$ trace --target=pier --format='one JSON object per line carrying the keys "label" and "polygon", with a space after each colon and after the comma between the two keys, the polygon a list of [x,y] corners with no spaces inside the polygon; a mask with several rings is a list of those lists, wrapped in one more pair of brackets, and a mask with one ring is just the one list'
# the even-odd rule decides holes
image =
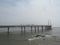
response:
{"label": "pier", "polygon": [[[24,32],[26,31],[26,27],[29,27],[31,29],[31,32],[32,32],[32,29],[34,27],[35,33],[38,30],[39,33],[39,28],[41,28],[42,31],[43,33],[43,30],[51,30],[52,29],[52,26],[51,25],[7,25],[7,26],[5,25],[5,26],[0,26],[0,28],[7,28],[7,32],[9,34],[9,29],[13,27],[18,27],[21,28],[21,33],[22,31]],[[23,31],[24,30],[24,31]]]}

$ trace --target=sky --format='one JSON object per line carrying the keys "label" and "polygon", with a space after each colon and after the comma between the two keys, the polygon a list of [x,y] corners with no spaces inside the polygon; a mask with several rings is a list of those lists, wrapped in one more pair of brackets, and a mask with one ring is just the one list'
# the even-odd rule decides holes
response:
{"label": "sky", "polygon": [[60,0],[0,0],[0,25],[16,25],[25,24],[23,25],[28,24],[34,24],[43,25],[47,25],[48,23],[48,22],[54,27],[60,27]]}

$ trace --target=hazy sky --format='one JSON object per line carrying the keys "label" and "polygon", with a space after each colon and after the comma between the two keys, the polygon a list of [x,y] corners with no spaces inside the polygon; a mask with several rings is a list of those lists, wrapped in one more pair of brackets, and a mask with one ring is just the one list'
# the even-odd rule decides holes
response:
{"label": "hazy sky", "polygon": [[42,24],[40,25],[44,24],[48,24],[48,19],[50,21],[53,26],[55,26],[60,27],[60,0],[0,0],[0,25],[7,25],[5,24],[10,25],[14,24],[12,25],[16,24],[14,25],[21,24]]}

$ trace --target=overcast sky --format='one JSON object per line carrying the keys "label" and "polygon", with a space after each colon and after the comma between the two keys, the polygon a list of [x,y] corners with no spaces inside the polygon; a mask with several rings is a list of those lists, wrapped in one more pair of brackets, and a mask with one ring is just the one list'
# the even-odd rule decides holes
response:
{"label": "overcast sky", "polygon": [[15,23],[15,25],[19,24],[17,25],[22,24],[42,24],[40,25],[44,24],[42,25],[46,24],[44,25],[48,24],[48,19],[50,23],[51,22],[52,25],[58,27],[60,27],[60,0],[0,0],[0,25],[14,25]]}

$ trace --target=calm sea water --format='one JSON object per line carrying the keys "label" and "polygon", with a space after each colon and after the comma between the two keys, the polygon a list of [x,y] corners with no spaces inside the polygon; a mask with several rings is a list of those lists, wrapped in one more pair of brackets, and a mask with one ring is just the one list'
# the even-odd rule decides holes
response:
{"label": "calm sea water", "polygon": [[[59,42],[49,39],[51,40],[38,40],[40,39],[36,40],[30,41],[28,39],[35,35],[40,34],[47,34],[51,35],[60,36],[60,28],[54,28],[51,30],[44,30],[43,33],[40,29],[38,33],[38,29],[35,33],[34,27],[32,32],[31,32],[30,28],[26,28],[26,32],[24,33],[25,32],[21,32],[20,28],[10,28],[10,32],[8,36],[7,32],[7,28],[0,28],[0,45],[49,45],[47,44],[52,45],[60,45],[60,41],[57,41]],[[24,30],[23,29],[23,31],[24,31]]]}

